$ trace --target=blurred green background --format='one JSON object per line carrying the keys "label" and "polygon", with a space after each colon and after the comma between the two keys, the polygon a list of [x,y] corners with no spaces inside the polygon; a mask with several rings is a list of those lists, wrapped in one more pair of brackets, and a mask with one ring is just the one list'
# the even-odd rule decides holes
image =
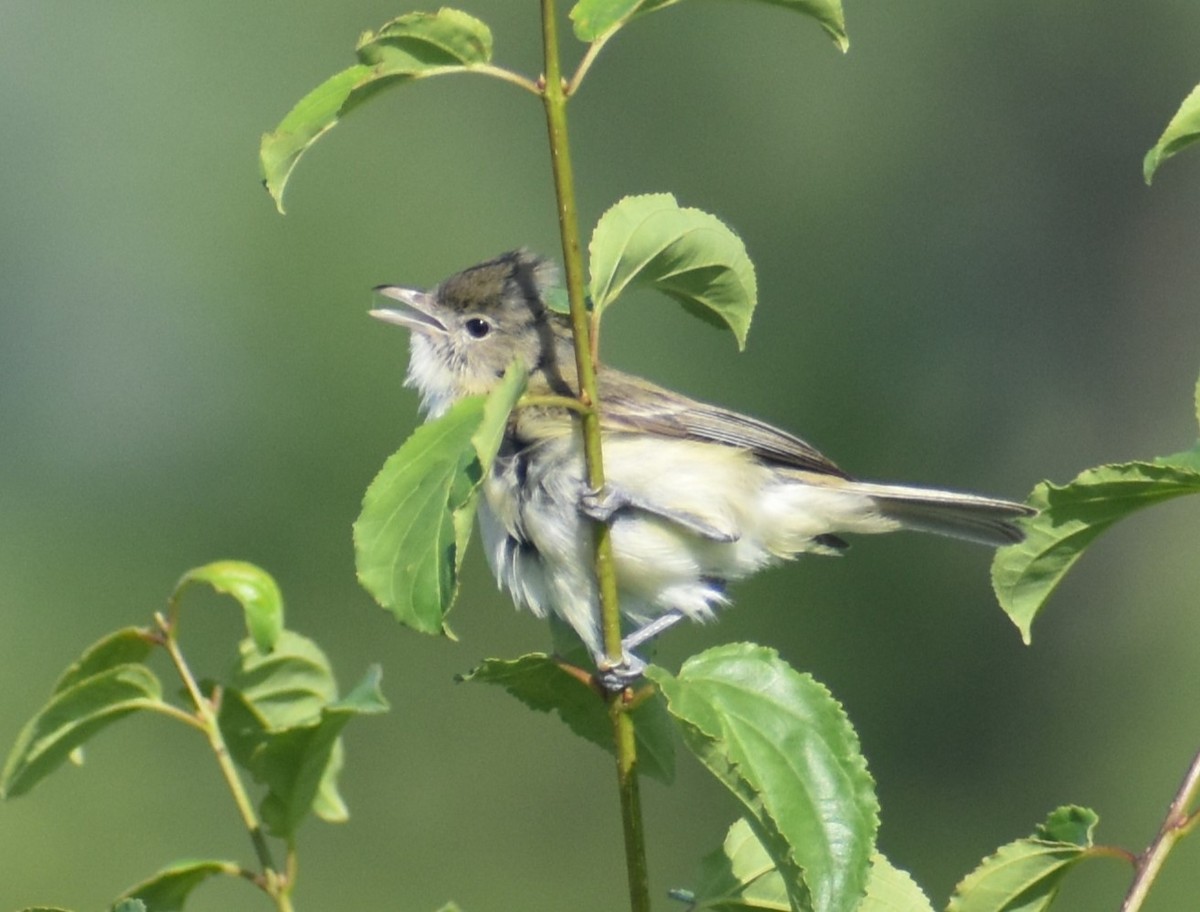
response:
{"label": "blurred green background", "polygon": [[[348,730],[348,826],[304,825],[297,908],[431,910],[452,897],[466,910],[620,910],[626,894],[613,775],[608,758],[500,693],[451,680],[484,656],[510,656],[546,646],[542,625],[511,610],[473,554],[453,620],[461,642],[434,641],[400,627],[356,586],[349,531],[367,482],[414,426],[416,398],[401,387],[407,339],[366,317],[375,283],[424,284],[518,244],[558,255],[541,112],[534,99],[482,77],[433,80],[382,97],[344,122],[299,165],[282,219],[257,183],[257,142],[310,87],[351,62],[356,35],[412,8],[359,0],[312,4],[6,1],[0,11],[0,643],[0,737],[6,749],[64,666],[101,633],[149,618],[185,568],[226,556],[259,562],[279,578],[293,627],[325,644],[346,686],[377,660],[394,710]],[[623,193],[668,190],[736,226],[758,267],[761,302],[747,353],[662,300],[635,297],[611,313],[604,354],[615,364],[795,429],[857,475],[960,487],[1020,498],[1042,477],[1064,482],[1085,466],[1182,450],[1196,439],[1191,397],[1200,363],[1200,153],[1184,153],[1144,187],[1140,159],[1199,76],[1200,3],[849,2],[850,54],[841,56],[813,23],[764,4],[690,3],[634,25],[607,48],[570,112],[585,231]],[[953,883],[996,845],[1025,834],[1059,803],[1093,804],[1102,814],[1100,839],[1139,848],[1149,841],[1200,737],[1198,505],[1184,501],[1135,517],[1101,540],[1055,597],[1027,649],[992,600],[985,549],[911,535],[858,541],[845,560],[806,560],[749,581],[717,625],[672,633],[658,655],[668,667],[714,643],[745,638],[771,645],[830,686],[857,725],[883,801],[882,848],[943,903]],[[85,768],[65,770],[0,810],[0,910],[42,903],[97,910],[123,888],[179,856],[252,857],[215,767],[194,735],[159,718],[132,718],[95,741]],[[676,786],[645,785],[654,896],[693,883],[696,859],[720,843],[734,804],[685,757]],[[494,28],[499,63],[538,73],[535,0],[463,0]],[[184,643],[202,672],[226,667],[239,623],[233,604],[198,595],[185,615]],[[1063,909],[1115,908],[1128,876],[1115,862],[1095,862],[1066,887]],[[1150,910],[1196,908],[1200,837],[1171,859]],[[193,911],[267,908],[243,883],[216,883],[195,894]]]}

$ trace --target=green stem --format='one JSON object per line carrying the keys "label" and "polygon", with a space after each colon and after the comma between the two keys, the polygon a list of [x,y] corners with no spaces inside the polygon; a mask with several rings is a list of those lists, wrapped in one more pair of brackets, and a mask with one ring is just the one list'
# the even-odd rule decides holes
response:
{"label": "green stem", "polygon": [[[582,429],[589,488],[599,491],[604,485],[596,369],[591,353],[589,321],[585,300],[583,267],[567,127],[565,90],[560,65],[554,0],[542,0],[543,33],[546,62],[543,93],[562,244],[579,385],[579,399],[591,409],[582,415]],[[594,527],[594,550],[605,650],[614,665],[622,659],[620,620],[611,542],[608,526],[597,522]]]}
{"label": "green stem", "polygon": [[1200,794],[1200,753],[1197,752],[1171,804],[1158,834],[1149,847],[1137,858],[1135,878],[1121,907],[1121,912],[1136,912],[1140,910],[1151,887],[1167,857],[1176,844],[1193,826],[1196,818],[1189,815],[1188,811]]}
{"label": "green stem", "polygon": [[[579,400],[587,408],[580,413],[588,486],[599,492],[605,481],[601,443],[601,432],[595,358],[585,300],[583,266],[566,115],[568,88],[563,79],[560,62],[555,0],[541,0],[545,71],[542,91],[555,187],[579,386]],[[613,729],[631,908],[632,912],[649,912],[650,902],[633,722],[625,707],[623,693],[609,697],[609,713]],[[623,660],[619,607],[610,530],[605,523],[593,524],[594,559],[605,651],[613,665]]]}
{"label": "green stem", "polygon": [[212,702],[204,696],[179,647],[175,634],[175,624],[159,614],[155,619],[162,634],[162,642],[196,710],[196,717],[215,757],[249,835],[263,873],[258,882],[273,899],[279,912],[292,912],[289,895],[291,884],[286,882],[275,865],[262,827],[221,733]]}

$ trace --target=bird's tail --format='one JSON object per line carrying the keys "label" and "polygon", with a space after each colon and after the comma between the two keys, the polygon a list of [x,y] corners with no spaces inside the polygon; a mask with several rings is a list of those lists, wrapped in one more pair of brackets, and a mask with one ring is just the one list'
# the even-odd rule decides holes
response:
{"label": "bird's tail", "polygon": [[907,486],[853,481],[847,487],[872,499],[883,516],[897,522],[904,528],[949,536],[991,546],[1001,546],[1021,542],[1025,536],[1023,531],[1013,520],[1035,514],[1036,510],[1026,505],[977,495]]}

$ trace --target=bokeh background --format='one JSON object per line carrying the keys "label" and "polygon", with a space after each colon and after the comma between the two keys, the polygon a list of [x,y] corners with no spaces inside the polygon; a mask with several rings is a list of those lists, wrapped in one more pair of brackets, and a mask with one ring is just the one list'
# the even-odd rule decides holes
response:
{"label": "bokeh background", "polygon": [[[279,578],[292,626],[325,644],[345,685],[380,661],[393,711],[348,729],[348,826],[304,825],[298,908],[431,910],[454,898],[467,910],[619,910],[626,900],[613,776],[608,757],[498,692],[452,682],[479,659],[545,648],[542,625],[511,610],[473,554],[453,620],[461,642],[431,640],[400,627],[356,586],[349,531],[367,482],[414,426],[416,398],[402,387],[406,338],[366,317],[375,283],[431,284],[453,271],[519,244],[558,254],[541,112],[534,99],[482,77],[434,79],[382,97],[346,120],[299,165],[281,218],[257,183],[257,142],[311,86],[350,63],[356,35],[412,8],[362,0],[290,5],[218,0],[204,4],[5,2],[0,10],[0,735],[7,748],[63,667],[103,632],[149,619],[185,568],[227,556],[259,562]],[[736,226],[758,267],[761,301],[747,353],[661,299],[633,298],[610,313],[604,353],[615,364],[795,429],[856,474],[1022,496],[1043,477],[1063,482],[1090,465],[1179,451],[1196,439],[1192,394],[1200,364],[1200,154],[1182,154],[1146,189],[1140,159],[1197,80],[1200,6],[1192,0],[1091,4],[915,2],[847,4],[852,51],[841,56],[813,23],[764,4],[692,3],[645,19],[609,45],[571,110],[584,229],[624,193],[668,190]],[[744,639],[769,644],[829,685],[857,724],[882,800],[881,847],[943,903],[954,882],[998,844],[1025,834],[1059,803],[1091,804],[1101,812],[1100,840],[1139,848],[1148,842],[1200,738],[1198,507],[1184,500],[1136,517],[1101,539],[1054,598],[1027,649],[993,602],[985,549],[912,535],[858,541],[844,560],[805,560],[747,582],[718,625],[672,633],[658,656],[668,666],[713,643]],[[124,887],[177,857],[252,857],[214,766],[194,735],[159,718],[132,718],[97,739],[87,761],[0,808],[0,909],[39,904],[98,910]],[[686,756],[675,786],[645,785],[654,896],[693,882],[697,859],[719,843],[736,807]],[[495,30],[498,61],[532,75],[540,71],[535,0],[463,0]],[[185,613],[185,645],[201,672],[225,668],[240,624],[233,604],[198,594]],[[1063,909],[1116,908],[1127,871],[1101,860],[1068,882]],[[1170,861],[1150,910],[1195,908],[1200,839]],[[192,910],[263,910],[266,902],[241,883],[214,883],[194,894]]]}

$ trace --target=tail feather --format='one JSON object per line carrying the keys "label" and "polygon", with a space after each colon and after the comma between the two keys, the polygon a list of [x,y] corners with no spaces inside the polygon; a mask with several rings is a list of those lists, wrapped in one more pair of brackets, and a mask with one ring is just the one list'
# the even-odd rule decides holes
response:
{"label": "tail feather", "polygon": [[1026,534],[1013,520],[1035,514],[1036,510],[1026,505],[994,498],[949,491],[854,481],[850,486],[871,498],[884,516],[899,523],[905,528],[953,537],[991,546],[1002,546],[1023,541]]}

